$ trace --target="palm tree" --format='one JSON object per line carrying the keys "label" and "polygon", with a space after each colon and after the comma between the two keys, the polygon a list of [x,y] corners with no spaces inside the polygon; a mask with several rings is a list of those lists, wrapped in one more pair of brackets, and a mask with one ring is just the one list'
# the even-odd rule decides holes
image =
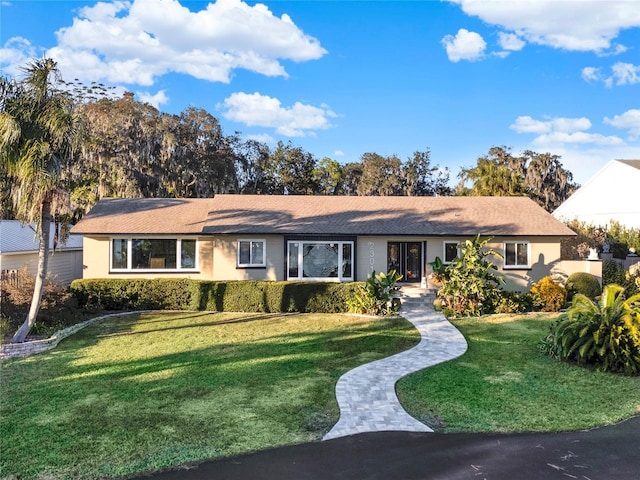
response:
{"label": "palm tree", "polygon": [[49,240],[52,212],[63,206],[65,195],[61,174],[61,162],[71,159],[77,129],[72,100],[69,95],[55,88],[58,75],[56,62],[50,59],[40,59],[32,62],[25,70],[26,75],[22,82],[0,78],[0,168],[8,177],[8,191],[16,218],[24,222],[36,223],[39,240],[39,260],[32,302],[27,317],[12,339],[14,343],[23,342],[36,319],[41,302],[48,264],[49,252]]}

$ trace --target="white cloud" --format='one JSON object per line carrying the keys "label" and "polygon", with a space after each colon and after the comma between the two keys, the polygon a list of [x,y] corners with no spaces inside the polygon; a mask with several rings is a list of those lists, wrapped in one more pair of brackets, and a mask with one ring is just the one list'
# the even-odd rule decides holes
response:
{"label": "white cloud", "polygon": [[549,147],[561,144],[584,144],[607,145],[624,145],[625,143],[621,138],[614,136],[606,136],[599,134],[581,132],[569,133],[565,132],[555,131],[550,133],[541,135],[535,138],[533,142],[534,145],[542,147]]}
{"label": "white cloud", "polygon": [[222,117],[251,126],[275,128],[276,133],[289,137],[313,135],[315,130],[331,128],[330,118],[338,116],[325,105],[317,107],[296,102],[292,107],[283,107],[278,99],[257,93],[249,94],[241,92],[237,92],[226,98],[222,104],[216,105],[220,109],[224,109]]}
{"label": "white cloud", "polygon": [[529,116],[520,116],[516,120],[509,128],[519,133],[532,133],[537,135],[531,143],[537,147],[551,148],[567,144],[590,145],[607,145],[611,146],[626,145],[622,139],[616,136],[606,136],[596,133],[591,133],[585,132],[592,127],[591,121],[585,117],[575,118],[570,118],[560,117],[551,119],[537,120]]}
{"label": "white cloud", "polygon": [[221,0],[207,4],[200,11],[192,11],[175,0],[135,0],[130,1],[99,2],[92,6],[81,8],[72,25],[56,31],[58,44],[46,53],[57,61],[64,78],[79,78],[84,81],[104,81],[151,86],[158,76],[171,72],[176,72],[211,81],[229,82],[233,71],[242,68],[267,76],[288,76],[281,60],[301,62],[322,57],[326,52],[317,40],[301,31],[287,15],[276,16],[262,3],[251,6],[240,0]]}
{"label": "white cloud", "polygon": [[627,63],[618,62],[612,66],[613,76],[616,81],[616,85],[623,85],[640,83],[640,65],[635,65]]}
{"label": "white cloud", "polygon": [[334,156],[336,156],[340,157],[345,155],[345,153],[341,150],[337,150],[334,152]]}
{"label": "white cloud", "polygon": [[149,92],[135,92],[141,102],[147,103],[153,106],[158,109],[160,105],[168,103],[169,99],[166,94],[165,90],[159,90],[156,94],[152,94]]}
{"label": "white cloud", "polygon": [[451,35],[447,35],[440,41],[445,47],[449,59],[453,62],[457,62],[461,60],[475,61],[483,57],[486,46],[486,42],[478,33],[469,31],[465,29],[460,29],[455,37]]}
{"label": "white cloud", "polygon": [[600,68],[592,67],[586,67],[582,69],[582,78],[586,81],[603,81],[603,77]]}
{"label": "white cloud", "polygon": [[526,44],[518,35],[510,33],[499,32],[499,43],[501,47],[505,50],[512,51],[518,51],[522,49]]}
{"label": "white cloud", "polygon": [[611,75],[608,76],[603,73],[601,68],[589,67],[582,68],[582,77],[585,81],[596,82],[603,82],[607,88],[611,88],[615,84],[616,86],[629,85],[640,83],[640,65],[634,65],[629,63],[619,62],[611,66]]}
{"label": "white cloud", "polygon": [[4,46],[0,47],[0,63],[3,67],[3,71],[7,74],[13,77],[18,77],[22,74],[21,68],[26,66],[28,62],[40,56],[37,52],[39,50],[31,44],[30,41],[22,37],[13,37],[5,42]]}
{"label": "white cloud", "polygon": [[578,118],[570,118],[560,117],[548,120],[536,120],[529,116],[521,116],[516,119],[515,123],[510,126],[511,129],[519,133],[544,133],[555,132],[570,133],[588,130],[592,125],[589,119],[584,117]]}
{"label": "white cloud", "polygon": [[637,140],[640,136],[640,109],[630,109],[620,115],[616,115],[611,119],[607,117],[604,118],[603,122],[616,128],[628,130],[630,140]]}
{"label": "white cloud", "polygon": [[506,1],[466,0],[447,0],[460,5],[467,15],[475,16],[490,24],[497,25],[506,30],[514,32],[521,38],[528,42],[566,50],[604,52],[610,49],[615,53],[623,52],[626,47],[618,45],[612,42],[619,34],[621,30],[640,26],[640,9],[636,0],[597,1],[589,0],[528,0]]}
{"label": "white cloud", "polygon": [[275,144],[275,140],[271,135],[265,133],[261,134],[250,134],[245,136],[249,140],[254,140],[261,143],[271,144]]}

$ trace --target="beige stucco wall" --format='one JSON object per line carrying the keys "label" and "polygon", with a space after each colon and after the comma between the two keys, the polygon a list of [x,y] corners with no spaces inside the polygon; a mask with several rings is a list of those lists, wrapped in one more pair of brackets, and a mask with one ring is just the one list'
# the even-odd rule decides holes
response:
{"label": "beige stucco wall", "polygon": [[[218,280],[285,280],[284,253],[284,238],[281,236],[248,236],[226,235],[218,237],[214,240],[213,269],[213,279]],[[236,268],[237,243],[239,239],[250,240],[265,240],[266,244],[266,262],[267,264],[265,268]]]}
{"label": "beige stucco wall", "polygon": [[[167,278],[184,277],[198,279],[231,280],[286,280],[285,265],[285,249],[283,236],[251,236],[226,235],[215,237],[199,237],[199,272],[155,272],[109,273],[109,258],[110,238],[106,236],[84,236],[84,278]],[[569,274],[584,266],[566,266],[560,259],[560,244],[558,238],[546,237],[528,237],[524,238],[504,237],[497,237],[488,245],[503,254],[503,241],[508,240],[528,241],[530,245],[530,269],[504,269],[502,259],[495,260],[499,272],[506,278],[505,289],[525,291],[544,276],[551,274],[556,278],[563,275],[563,268],[570,268]],[[379,272],[387,270],[387,244],[392,241],[409,242],[426,242],[425,275],[430,273],[429,263],[444,255],[444,242],[466,240],[470,237],[401,237],[363,236],[358,238],[356,245],[356,280],[361,281],[365,280],[372,270]],[[266,243],[266,253],[267,264],[265,268],[236,268],[237,241],[240,239],[264,239]]]}
{"label": "beige stucco wall", "polygon": [[[83,236],[83,248],[84,254],[82,278],[88,279],[95,278],[176,278],[211,279],[213,268],[213,239],[209,237],[198,237],[198,272],[185,271],[165,272],[118,272],[110,273],[110,236]],[[136,238],[142,238],[142,235],[136,235]],[[163,238],[160,236],[154,236],[151,238]]]}
{"label": "beige stucco wall", "polygon": [[[560,261],[560,245],[559,238],[551,237],[534,237],[496,237],[487,245],[503,255],[504,241],[528,241],[530,245],[530,269],[503,269],[503,260],[497,257],[494,261],[500,274],[504,276],[506,282],[505,289],[525,291],[544,276],[552,274],[559,276],[563,266]],[[469,240],[470,237],[362,237],[358,238],[357,280],[364,280],[374,268],[376,272],[387,271],[387,243],[392,241],[411,242],[419,242],[426,241],[425,264],[425,276],[431,272],[429,263],[434,261],[436,257],[444,258],[444,242]]]}

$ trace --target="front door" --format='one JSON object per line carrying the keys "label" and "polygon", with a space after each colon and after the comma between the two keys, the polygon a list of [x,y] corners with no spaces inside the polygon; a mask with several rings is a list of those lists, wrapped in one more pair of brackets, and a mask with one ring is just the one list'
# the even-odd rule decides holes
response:
{"label": "front door", "polygon": [[400,282],[420,282],[422,273],[421,271],[422,259],[422,246],[421,242],[388,242],[388,271],[393,270],[404,276]]}

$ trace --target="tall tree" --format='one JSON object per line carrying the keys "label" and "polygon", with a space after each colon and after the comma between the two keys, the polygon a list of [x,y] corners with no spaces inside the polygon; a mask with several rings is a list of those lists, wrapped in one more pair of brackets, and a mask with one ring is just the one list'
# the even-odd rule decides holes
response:
{"label": "tall tree", "polygon": [[397,156],[385,157],[375,153],[366,153],[361,156],[362,170],[362,174],[357,189],[357,195],[372,195],[389,196],[402,194],[401,175],[401,167],[402,163]]}
{"label": "tall tree", "polygon": [[[476,196],[523,196],[527,194],[527,189],[519,160],[511,155],[509,151],[499,147],[493,147],[487,156],[478,158],[476,166],[462,169],[458,176],[460,180],[457,189],[457,195]],[[470,182],[470,187],[465,186]]]}
{"label": "tall tree", "polygon": [[343,187],[345,179],[345,173],[341,165],[337,161],[327,157],[324,157],[317,165],[316,169],[314,171],[314,175],[318,188],[318,193],[326,195],[337,195]]}
{"label": "tall tree", "polygon": [[508,148],[502,147],[492,147],[487,156],[478,158],[476,166],[463,169],[458,176],[460,180],[456,192],[459,195],[517,196],[527,195],[548,211],[552,212],[573,193],[578,186],[572,182],[573,177],[572,173],[563,167],[559,156],[548,153],[541,154],[533,151],[526,151],[520,156],[513,156]]}
{"label": "tall tree", "polygon": [[307,195],[316,193],[319,190],[313,174],[316,167],[316,161],[314,156],[303,149],[295,146],[290,142],[286,144],[279,140],[277,147],[270,155],[267,163],[263,171],[264,177],[265,193],[274,194]]}
{"label": "tall tree", "polygon": [[571,172],[563,168],[562,164],[560,161],[560,156],[547,153],[542,154],[527,150],[523,154],[526,164],[525,181],[529,190],[528,195],[549,212],[553,211],[561,205],[579,186],[573,182],[573,176]]}
{"label": "tall tree", "polygon": [[56,63],[50,59],[34,60],[26,69],[24,80],[17,82],[2,78],[0,90],[0,160],[11,184],[11,194],[15,217],[25,222],[36,222],[39,241],[38,267],[31,305],[25,321],[12,338],[12,342],[23,342],[35,321],[39,310],[48,266],[50,229],[53,211],[64,206],[66,194],[61,174],[61,164],[72,159],[77,130],[77,118],[74,114],[73,102],[69,95],[57,89],[58,72]]}
{"label": "tall tree", "polygon": [[436,165],[431,167],[430,150],[414,152],[413,157],[408,159],[402,166],[401,171],[402,189],[404,195],[411,196],[446,196],[452,194],[452,189],[448,186],[449,178],[449,173],[448,169],[442,169]]}

